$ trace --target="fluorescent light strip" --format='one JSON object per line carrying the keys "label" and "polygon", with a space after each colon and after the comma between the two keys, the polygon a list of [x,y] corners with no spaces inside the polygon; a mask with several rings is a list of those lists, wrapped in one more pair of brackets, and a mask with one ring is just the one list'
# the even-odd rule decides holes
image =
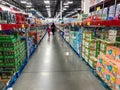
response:
{"label": "fluorescent light strip", "polygon": [[44,0],[45,5],[46,4],[50,4],[50,1],[46,0]]}
{"label": "fluorescent light strip", "polygon": [[70,6],[63,6],[67,8],[68,7]]}
{"label": "fluorescent light strip", "polygon": [[69,3],[64,3],[64,5],[69,5]]}
{"label": "fluorescent light strip", "polygon": [[63,8],[63,10],[68,10],[65,8]]}
{"label": "fluorescent light strip", "polygon": [[25,6],[29,8],[33,6],[30,5]]}
{"label": "fluorescent light strip", "polygon": [[71,4],[74,2],[72,1],[67,2],[70,4]]}
{"label": "fluorescent light strip", "polygon": [[48,16],[51,17],[51,11],[48,11]]}
{"label": "fluorescent light strip", "polygon": [[28,2],[24,1],[21,1],[22,4],[26,4]]}
{"label": "fluorescent light strip", "polygon": [[49,4],[48,6],[47,4],[46,8],[50,8]]}
{"label": "fluorescent light strip", "polygon": [[27,2],[27,6],[28,4],[29,6],[33,4],[31,2]]}

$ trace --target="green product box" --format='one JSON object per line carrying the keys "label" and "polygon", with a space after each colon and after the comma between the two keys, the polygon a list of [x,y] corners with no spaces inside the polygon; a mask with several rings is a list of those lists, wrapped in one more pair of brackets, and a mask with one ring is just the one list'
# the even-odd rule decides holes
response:
{"label": "green product box", "polygon": [[15,39],[9,40],[0,40],[0,43],[9,42],[10,42],[14,43],[18,41],[14,38]]}
{"label": "green product box", "polygon": [[96,47],[96,40],[94,39],[88,39],[86,40],[85,41],[85,45],[87,48],[91,48],[95,49]]}
{"label": "green product box", "polygon": [[0,63],[0,67],[2,67],[6,65],[4,63]]}
{"label": "green product box", "polygon": [[4,63],[13,63],[18,62],[18,59],[20,58],[11,59],[7,58],[9,59],[4,59]]}
{"label": "green product box", "polygon": [[0,55],[0,59],[3,59],[5,57],[1,56]]}
{"label": "green product box", "polygon": [[14,71],[2,71],[1,74],[1,78],[4,79],[10,79],[12,75],[13,76],[14,75]]}
{"label": "green product box", "polygon": [[100,38],[104,40],[108,38],[108,31],[105,31],[103,28],[101,35],[101,37]]}
{"label": "green product box", "polygon": [[100,50],[104,51],[106,53],[107,46],[116,44],[113,42],[108,41],[100,39],[99,40],[101,41],[100,46]]}
{"label": "green product box", "polygon": [[116,37],[116,41],[119,42],[120,42],[120,37]]}
{"label": "green product box", "polygon": [[90,57],[89,61],[89,65],[93,68],[95,69],[96,67],[97,62],[97,58],[93,57]]}
{"label": "green product box", "polygon": [[3,63],[5,61],[2,59],[0,59],[0,63]]}
{"label": "green product box", "polygon": [[10,39],[10,40],[14,39],[14,35],[0,35],[0,40],[6,40]]}
{"label": "green product box", "polygon": [[86,39],[94,39],[95,37],[94,38],[95,34],[93,31],[87,31],[86,34]]}
{"label": "green product box", "polygon": [[14,55],[8,56],[4,56],[4,59],[10,58],[14,58],[14,59],[18,57],[20,53],[20,52]]}
{"label": "green product box", "polygon": [[10,47],[14,47],[18,46],[21,42],[22,41],[18,41],[14,43],[9,42],[5,42],[1,44],[1,47],[5,47],[3,48],[8,47],[6,48]]}

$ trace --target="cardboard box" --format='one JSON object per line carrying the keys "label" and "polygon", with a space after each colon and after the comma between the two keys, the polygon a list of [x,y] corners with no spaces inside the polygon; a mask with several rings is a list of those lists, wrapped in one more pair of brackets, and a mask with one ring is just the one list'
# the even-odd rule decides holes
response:
{"label": "cardboard box", "polygon": [[90,56],[89,63],[90,66],[94,68],[96,68],[97,60],[97,58],[93,57]]}

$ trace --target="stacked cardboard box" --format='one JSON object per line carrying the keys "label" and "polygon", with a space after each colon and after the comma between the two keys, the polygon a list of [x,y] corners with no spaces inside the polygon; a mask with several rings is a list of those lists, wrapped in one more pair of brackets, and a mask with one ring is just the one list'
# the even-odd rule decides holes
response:
{"label": "stacked cardboard box", "polygon": [[29,57],[32,53],[34,49],[34,41],[32,37],[28,39],[28,55]]}
{"label": "stacked cardboard box", "polygon": [[70,37],[70,33],[69,29],[64,29],[64,37],[67,42],[69,42]]}
{"label": "stacked cardboard box", "polygon": [[97,57],[99,53],[100,43],[97,39],[94,38],[95,33],[93,31],[89,31],[85,30],[84,32],[83,30],[83,34],[82,47],[82,56],[85,60],[88,64],[89,63],[90,66],[94,68],[95,68],[97,61],[96,57]]}
{"label": "stacked cardboard box", "polygon": [[120,49],[116,47],[112,46],[108,46],[107,49],[106,55],[101,55],[98,57],[98,61],[96,67],[96,71],[97,73],[108,85],[109,86],[114,90],[120,90],[120,77],[119,79],[120,73]]}
{"label": "stacked cardboard box", "polygon": [[22,65],[24,60],[25,60],[26,56],[26,54],[25,41],[21,41],[20,38],[17,38],[11,35],[0,35],[0,78],[1,78],[0,80],[3,81],[6,79],[7,80],[11,78],[14,74],[14,73],[18,71],[18,70],[21,66]]}
{"label": "stacked cardboard box", "polygon": [[99,38],[100,42],[100,55],[102,55],[106,54],[106,52],[107,46],[111,46],[115,44],[114,42],[104,40],[100,39]]}
{"label": "stacked cardboard box", "polygon": [[108,39],[113,42],[120,42],[120,30],[109,30],[109,35]]}
{"label": "stacked cardboard box", "polygon": [[75,32],[74,31],[70,31],[70,41],[69,42],[72,47],[73,47],[75,36]]}
{"label": "stacked cardboard box", "polygon": [[69,42],[71,46],[75,49],[78,54],[80,54],[80,45],[82,41],[82,34],[80,34],[80,31],[70,31],[70,41]]}
{"label": "stacked cardboard box", "polygon": [[38,42],[39,44],[40,38],[41,40],[41,35],[39,31],[38,33],[35,31],[30,31],[29,34],[29,36],[33,38],[34,44],[35,46]]}

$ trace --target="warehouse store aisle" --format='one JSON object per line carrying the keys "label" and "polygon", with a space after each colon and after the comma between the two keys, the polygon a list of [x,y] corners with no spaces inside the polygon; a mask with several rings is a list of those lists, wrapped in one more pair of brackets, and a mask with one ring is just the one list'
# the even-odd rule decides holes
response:
{"label": "warehouse store aisle", "polygon": [[29,62],[25,68],[21,76],[17,81],[13,87],[13,90],[105,90],[103,86],[100,84],[99,80],[96,79],[89,70],[89,68],[71,49],[64,41],[59,35],[57,35],[54,37],[53,38],[52,34],[49,42],[48,39],[47,34],[34,54],[31,58]]}

